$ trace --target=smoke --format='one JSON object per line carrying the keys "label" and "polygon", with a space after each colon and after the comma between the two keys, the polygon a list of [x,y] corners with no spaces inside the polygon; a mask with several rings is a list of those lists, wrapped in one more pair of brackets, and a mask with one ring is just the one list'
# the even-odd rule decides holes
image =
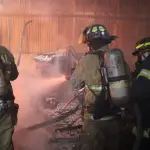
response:
{"label": "smoke", "polygon": [[[62,76],[54,78],[43,78],[37,71],[33,62],[30,60],[26,58],[22,58],[21,64],[18,69],[20,74],[17,80],[12,83],[14,91],[15,97],[16,97],[15,102],[19,104],[20,107],[18,117],[18,122],[14,136],[14,140],[15,144],[17,150],[22,150],[20,149],[25,148],[30,150],[34,149],[38,150],[47,149],[44,147],[49,147],[48,142],[48,134],[45,129],[41,129],[31,133],[19,132],[20,130],[25,128],[31,125],[45,121],[45,117],[43,111],[42,112],[43,107],[42,106],[42,97],[51,93],[51,91],[63,84],[65,80],[64,76]],[[53,72],[55,71],[53,67]]]}

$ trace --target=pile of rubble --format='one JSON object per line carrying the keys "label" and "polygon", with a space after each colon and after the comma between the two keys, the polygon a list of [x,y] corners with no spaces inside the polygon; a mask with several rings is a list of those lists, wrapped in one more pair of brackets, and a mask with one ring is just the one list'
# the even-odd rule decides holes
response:
{"label": "pile of rubble", "polygon": [[[73,110],[77,109],[78,110],[74,113],[66,117],[60,121],[53,125],[46,128],[46,129],[49,133],[49,144],[50,144],[52,149],[57,150],[65,149],[67,150],[72,149],[72,147],[76,142],[79,136],[80,131],[82,126],[82,122],[81,109],[82,107],[77,99],[76,99],[65,109],[63,109],[66,104],[67,103],[63,102],[59,103],[55,109],[45,109],[44,112],[46,116],[47,120],[51,120],[63,115],[64,114],[72,111]],[[54,101],[54,99],[50,99],[53,101]]]}
{"label": "pile of rubble", "polygon": [[[64,102],[58,104],[55,109],[44,109],[44,113],[45,113],[47,119],[51,119],[56,118],[59,116],[63,115],[63,114],[72,110],[76,108],[79,104],[79,102],[77,101],[72,102],[66,109],[63,109],[63,107],[64,107],[66,103]],[[78,111],[75,111],[77,112],[69,116],[60,122],[58,122],[59,126],[62,124],[65,125],[63,124],[67,125],[71,125],[72,124],[77,125],[82,123],[81,111],[81,107],[80,105]],[[53,101],[54,101],[54,99],[50,99]],[[56,103],[58,102],[53,102]]]}

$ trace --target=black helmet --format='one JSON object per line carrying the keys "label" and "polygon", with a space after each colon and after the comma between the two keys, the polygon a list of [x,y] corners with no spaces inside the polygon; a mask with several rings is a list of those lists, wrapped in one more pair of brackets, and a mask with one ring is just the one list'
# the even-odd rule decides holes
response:
{"label": "black helmet", "polygon": [[110,35],[106,28],[105,29],[104,25],[99,24],[96,24],[89,26],[84,29],[79,39],[79,43],[83,43],[81,44],[86,43],[92,41],[96,39],[105,40],[111,41],[116,39],[118,37],[116,36]]}
{"label": "black helmet", "polygon": [[135,51],[131,54],[135,56],[139,54],[139,52],[145,53],[144,52],[150,51],[150,37],[145,37],[147,38],[144,38],[140,40],[136,43],[135,50]]}
{"label": "black helmet", "polygon": [[109,40],[111,41],[116,39],[118,37],[110,35],[106,28],[105,29],[104,25],[96,24],[94,25],[92,25],[87,32],[87,39],[88,41],[92,41],[96,39]]}

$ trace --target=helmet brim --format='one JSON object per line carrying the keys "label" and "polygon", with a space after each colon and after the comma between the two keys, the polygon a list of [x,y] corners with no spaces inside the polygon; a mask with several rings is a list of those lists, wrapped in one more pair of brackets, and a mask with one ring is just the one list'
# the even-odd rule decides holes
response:
{"label": "helmet brim", "polygon": [[142,54],[146,52],[150,52],[150,49],[144,49],[146,50],[142,49],[144,50],[141,49],[137,51],[136,49],[132,54],[133,56],[137,56],[139,53]]}
{"label": "helmet brim", "polygon": [[109,36],[103,37],[103,39],[110,40],[115,40],[119,37],[113,35]]}
{"label": "helmet brim", "polygon": [[113,36],[109,36],[97,37],[93,38],[90,40],[88,41],[92,41],[98,39],[96,40],[101,40],[112,41],[117,39],[119,37],[115,36],[111,35]]}
{"label": "helmet brim", "polygon": [[136,56],[137,55],[139,51],[135,51],[131,54],[134,56]]}

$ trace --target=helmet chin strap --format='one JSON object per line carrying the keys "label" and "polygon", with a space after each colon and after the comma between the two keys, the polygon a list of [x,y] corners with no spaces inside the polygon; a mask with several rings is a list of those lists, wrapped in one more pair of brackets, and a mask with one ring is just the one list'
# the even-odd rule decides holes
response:
{"label": "helmet chin strap", "polygon": [[88,48],[89,53],[91,51],[93,51],[92,46],[90,42],[87,42],[87,45],[89,49]]}
{"label": "helmet chin strap", "polygon": [[137,63],[138,63],[142,64],[145,59],[150,55],[150,52],[146,52],[141,55],[139,56],[138,57]]}
{"label": "helmet chin strap", "polygon": [[89,48],[89,51],[94,51],[92,52],[100,50],[103,51],[101,48],[105,46],[107,44],[102,44],[96,47],[93,45],[92,47],[92,43],[88,42],[87,44]]}

